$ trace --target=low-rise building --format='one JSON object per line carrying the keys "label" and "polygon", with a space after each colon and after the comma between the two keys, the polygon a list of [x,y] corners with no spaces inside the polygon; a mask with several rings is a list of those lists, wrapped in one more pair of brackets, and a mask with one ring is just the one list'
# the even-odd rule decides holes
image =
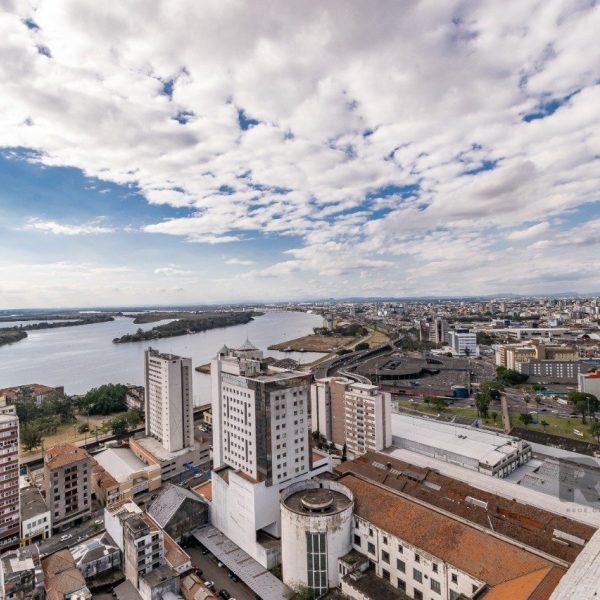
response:
{"label": "low-rise building", "polygon": [[130,410],[137,410],[142,413],[144,412],[145,394],[145,388],[142,386],[130,384],[127,384],[126,388],[127,388],[125,399],[126,406]]}
{"label": "low-rise building", "polygon": [[41,600],[45,599],[44,575],[37,545],[33,544],[27,547],[5,552],[0,559],[0,599],[5,600]]}
{"label": "low-rise building", "polygon": [[393,413],[392,421],[393,446],[403,448],[495,477],[506,477],[519,466],[526,463],[531,457],[532,451],[530,444],[518,438],[463,425],[445,422],[399,413]]}
{"label": "low-rise building", "polygon": [[197,574],[192,572],[187,574],[181,578],[181,594],[185,600],[217,600],[217,596],[207,588],[201,578]]}
{"label": "low-rise building", "polygon": [[77,568],[73,557],[68,549],[64,549],[49,556],[42,561],[42,565],[45,581],[45,586],[48,600],[90,600],[91,594],[81,573]]}
{"label": "low-rise building", "polygon": [[148,508],[148,513],[161,529],[168,533],[177,543],[184,537],[191,534],[192,530],[207,524],[209,513],[208,504],[199,498],[197,494],[182,487],[171,484],[166,484]]}
{"label": "low-rise building", "polygon": [[82,522],[85,518],[89,518],[91,514],[91,478],[92,466],[91,459],[86,450],[71,444],[59,444],[44,452],[44,487],[46,502],[52,514],[52,523],[53,531]]}
{"label": "low-rise building", "polygon": [[50,395],[56,393],[60,394],[64,393],[64,386],[53,387],[35,383],[32,384],[28,384],[0,389],[0,397],[5,396],[8,403],[15,404],[19,401],[25,398],[33,398],[39,406]]}
{"label": "low-rise building", "polygon": [[580,392],[592,394],[600,399],[600,368],[594,372],[579,375],[578,384],[578,388]]}
{"label": "low-rise building", "polygon": [[201,463],[200,452],[200,448],[196,446],[175,451],[170,451],[164,448],[162,444],[156,439],[150,436],[145,436],[137,438],[130,438],[129,443],[130,450],[146,465],[158,465],[160,468],[161,481],[167,481],[183,473],[188,472],[187,465],[199,466]]}
{"label": "low-rise building", "polygon": [[97,498],[104,504],[120,500],[131,500],[140,494],[157,490],[161,485],[161,469],[159,464],[146,464],[128,447],[111,447],[93,456],[96,463],[92,475],[92,485]]}
{"label": "low-rise building", "polygon": [[453,354],[460,356],[479,356],[479,347],[477,344],[477,340],[476,333],[465,329],[449,330],[448,336],[449,344],[452,350]]}
{"label": "low-rise building", "polygon": [[51,513],[41,492],[34,486],[29,486],[20,490],[21,520],[21,545],[25,546],[48,538],[51,534]]}
{"label": "low-rise building", "polygon": [[108,533],[102,533],[79,544],[71,549],[71,553],[77,567],[86,580],[92,579],[100,575],[108,573],[121,567],[121,551],[114,541]]}

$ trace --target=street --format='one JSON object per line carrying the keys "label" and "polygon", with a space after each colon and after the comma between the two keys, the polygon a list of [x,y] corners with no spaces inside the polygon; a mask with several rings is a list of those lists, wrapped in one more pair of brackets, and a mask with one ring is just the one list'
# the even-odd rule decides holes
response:
{"label": "street", "polygon": [[[104,509],[102,508],[93,512],[91,517],[82,524],[62,532],[54,534],[49,538],[38,543],[41,556],[44,557],[56,552],[65,548],[71,548],[83,541],[100,534],[104,529],[104,523],[103,519]],[[61,541],[61,537],[68,535],[68,539]],[[97,519],[100,522],[96,523]]]}
{"label": "street", "polygon": [[203,555],[199,547],[190,547],[184,550],[192,557],[192,564],[203,571],[201,578],[204,581],[209,580],[214,582],[217,594],[222,589],[227,590],[231,595],[233,600],[255,600],[255,595],[246,585],[241,582],[233,582],[228,576],[228,569],[225,567],[219,568],[217,565],[217,559],[210,554]]}

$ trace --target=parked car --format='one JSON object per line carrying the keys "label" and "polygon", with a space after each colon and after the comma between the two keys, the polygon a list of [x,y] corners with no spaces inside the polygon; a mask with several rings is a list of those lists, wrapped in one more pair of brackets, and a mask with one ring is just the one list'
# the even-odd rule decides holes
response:
{"label": "parked car", "polygon": [[208,580],[203,582],[205,586],[209,589],[214,592],[215,590],[215,586],[213,581]]}
{"label": "parked car", "polygon": [[227,590],[223,589],[221,589],[218,596],[224,600],[231,600],[231,595]]}
{"label": "parked car", "polygon": [[66,541],[72,537],[72,535],[70,534],[65,534],[60,537],[60,541],[62,542]]}
{"label": "parked car", "polygon": [[224,566],[224,564],[220,561],[218,561],[217,566],[220,568]]}

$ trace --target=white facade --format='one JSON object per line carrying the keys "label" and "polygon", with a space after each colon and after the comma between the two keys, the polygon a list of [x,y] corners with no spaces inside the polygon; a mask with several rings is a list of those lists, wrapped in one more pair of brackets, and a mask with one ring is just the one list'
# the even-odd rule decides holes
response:
{"label": "white facade", "polygon": [[449,340],[450,346],[454,354],[461,356],[479,356],[479,348],[477,344],[476,332],[458,331],[449,331]]}
{"label": "white facade", "polygon": [[581,372],[578,377],[578,391],[583,393],[587,393],[595,395],[596,397],[600,399],[600,370],[592,373],[582,374]]}
{"label": "white facade", "polygon": [[347,554],[352,549],[352,517],[354,504],[352,491],[340,484],[332,481],[312,481],[295,484],[285,489],[281,495],[281,520],[282,570],[284,583],[293,589],[303,585],[319,594],[338,586],[340,579],[338,565],[338,558]]}
{"label": "white facade", "polygon": [[310,394],[311,408],[311,423],[313,432],[318,432],[328,440],[332,439],[331,405],[330,378],[317,379],[311,386]]}
{"label": "white facade", "polygon": [[21,538],[29,540],[38,536],[39,536],[43,539],[50,537],[51,529],[51,515],[50,511],[47,511],[29,519],[21,519]]}
{"label": "white facade", "polygon": [[408,596],[416,597],[415,591],[421,593],[423,598],[438,598],[442,600],[457,600],[461,597],[471,598],[485,583],[474,578],[465,572],[442,560],[377,527],[356,515],[353,520],[353,547],[366,555],[374,565],[376,574],[390,582],[392,586],[405,590]]}
{"label": "white facade", "polygon": [[345,390],[345,428],[347,451],[349,457],[353,458],[361,455],[369,451],[380,451],[392,445],[391,418],[391,394],[380,391],[378,386],[361,383],[352,383]]}
{"label": "white facade", "polygon": [[164,448],[170,452],[175,452],[184,448],[193,447],[193,405],[192,382],[192,366],[190,358],[182,358],[174,355],[162,354],[150,347],[145,353],[145,387],[146,391],[145,408],[146,435],[152,436],[161,442]]}

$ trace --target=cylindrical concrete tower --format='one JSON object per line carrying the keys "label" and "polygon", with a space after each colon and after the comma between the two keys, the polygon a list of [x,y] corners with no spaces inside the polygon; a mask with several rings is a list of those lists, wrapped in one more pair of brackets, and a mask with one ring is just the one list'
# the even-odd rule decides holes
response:
{"label": "cylindrical concrete tower", "polygon": [[284,582],[293,589],[303,586],[310,588],[318,595],[339,584],[339,577],[337,559],[347,554],[351,549],[352,518],[354,503],[353,493],[347,488],[337,482],[312,480],[298,483],[286,488],[281,494],[281,539],[283,578]]}

